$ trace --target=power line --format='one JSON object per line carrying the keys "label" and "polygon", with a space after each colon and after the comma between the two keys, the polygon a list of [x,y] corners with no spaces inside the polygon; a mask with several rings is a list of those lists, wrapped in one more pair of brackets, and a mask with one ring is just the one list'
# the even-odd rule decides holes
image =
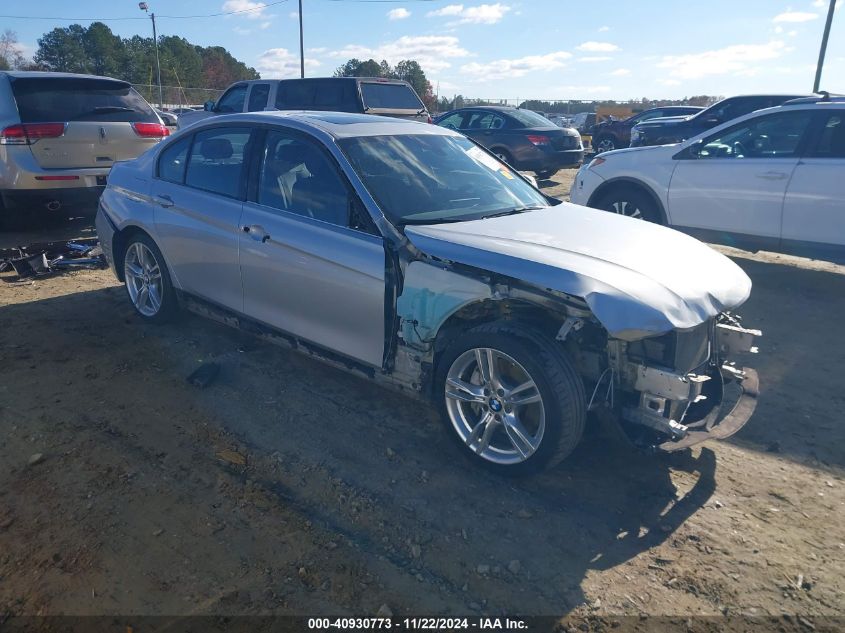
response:
{"label": "power line", "polygon": [[[251,8],[234,11],[197,15],[157,15],[157,18],[178,19],[192,19],[225,16],[260,11],[289,1],[287,0],[276,0],[276,1]],[[102,22],[109,21],[142,20],[148,19],[145,17],[120,17],[104,18],[100,17],[92,18],[78,18],[39,16],[0,15],[0,18],[7,19],[14,19],[70,21],[98,21]]]}

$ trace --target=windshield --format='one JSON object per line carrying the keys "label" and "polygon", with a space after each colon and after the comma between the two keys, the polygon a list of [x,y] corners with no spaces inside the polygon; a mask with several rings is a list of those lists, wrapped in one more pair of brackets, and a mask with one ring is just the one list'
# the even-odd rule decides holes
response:
{"label": "windshield", "polygon": [[11,83],[22,123],[65,121],[130,122],[158,122],[158,118],[148,103],[128,84],[107,79],[85,78],[40,77],[36,78],[17,78]]}
{"label": "windshield", "polygon": [[508,167],[464,137],[423,134],[407,135],[359,137],[339,140],[339,145],[366,187],[387,218],[396,225],[415,224],[430,224],[468,220],[550,206],[547,199]]}
{"label": "windshield", "polygon": [[515,119],[525,127],[549,127],[553,125],[549,120],[533,111],[520,109],[507,110],[507,114]]}

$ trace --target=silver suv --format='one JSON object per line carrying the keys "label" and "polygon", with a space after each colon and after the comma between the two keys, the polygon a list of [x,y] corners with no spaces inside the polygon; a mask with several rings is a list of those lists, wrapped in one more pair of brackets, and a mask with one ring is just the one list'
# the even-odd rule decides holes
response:
{"label": "silver suv", "polygon": [[41,210],[56,213],[64,205],[70,203],[90,203],[93,208],[105,184],[111,166],[117,161],[135,158],[170,133],[149,104],[128,83],[110,78],[75,74],[35,72],[0,72],[0,225]]}

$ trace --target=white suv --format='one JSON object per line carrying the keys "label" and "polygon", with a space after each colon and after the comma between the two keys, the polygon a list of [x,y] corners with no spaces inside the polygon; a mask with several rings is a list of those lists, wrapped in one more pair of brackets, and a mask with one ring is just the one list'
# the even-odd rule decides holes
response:
{"label": "white suv", "polygon": [[818,256],[845,257],[845,97],[822,97],[795,99],[781,106],[757,111],[676,145],[629,148],[603,154],[579,170],[570,192],[571,202],[673,226],[711,242]]}

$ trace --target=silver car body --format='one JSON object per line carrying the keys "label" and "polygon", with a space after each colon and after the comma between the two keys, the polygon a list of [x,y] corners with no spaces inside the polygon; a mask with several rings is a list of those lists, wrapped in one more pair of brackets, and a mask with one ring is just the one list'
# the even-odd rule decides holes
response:
{"label": "silver car body", "polygon": [[[440,337],[474,315],[511,314],[526,310],[551,320],[561,342],[581,327],[593,328],[603,342],[583,351],[583,375],[590,384],[603,381],[607,365],[617,389],[661,400],[666,406],[687,405],[698,397],[706,377],[689,375],[694,365],[665,368],[632,351],[644,341],[660,341],[662,336],[687,336],[705,359],[750,349],[756,331],[743,329],[722,314],[741,305],[750,295],[751,281],[735,263],[693,238],[665,227],[564,203],[528,213],[455,223],[396,227],[387,220],[336,142],[347,137],[387,135],[461,135],[438,126],[365,115],[328,113],[266,112],[221,117],[177,132],[162,148],[202,129],[224,124],[269,125],[301,131],[322,144],[334,157],[378,229],[379,236],[306,218],[272,212],[253,201],[229,199],[154,178],[157,149],[114,168],[100,205],[96,224],[104,252],[113,265],[121,260],[121,246],[128,232],[143,230],[159,245],[176,288],[193,309],[243,327],[254,322],[271,339],[309,352],[329,362],[426,397]],[[648,417],[653,401],[642,402],[624,414],[630,418]],[[244,230],[260,228],[261,240]]]}

